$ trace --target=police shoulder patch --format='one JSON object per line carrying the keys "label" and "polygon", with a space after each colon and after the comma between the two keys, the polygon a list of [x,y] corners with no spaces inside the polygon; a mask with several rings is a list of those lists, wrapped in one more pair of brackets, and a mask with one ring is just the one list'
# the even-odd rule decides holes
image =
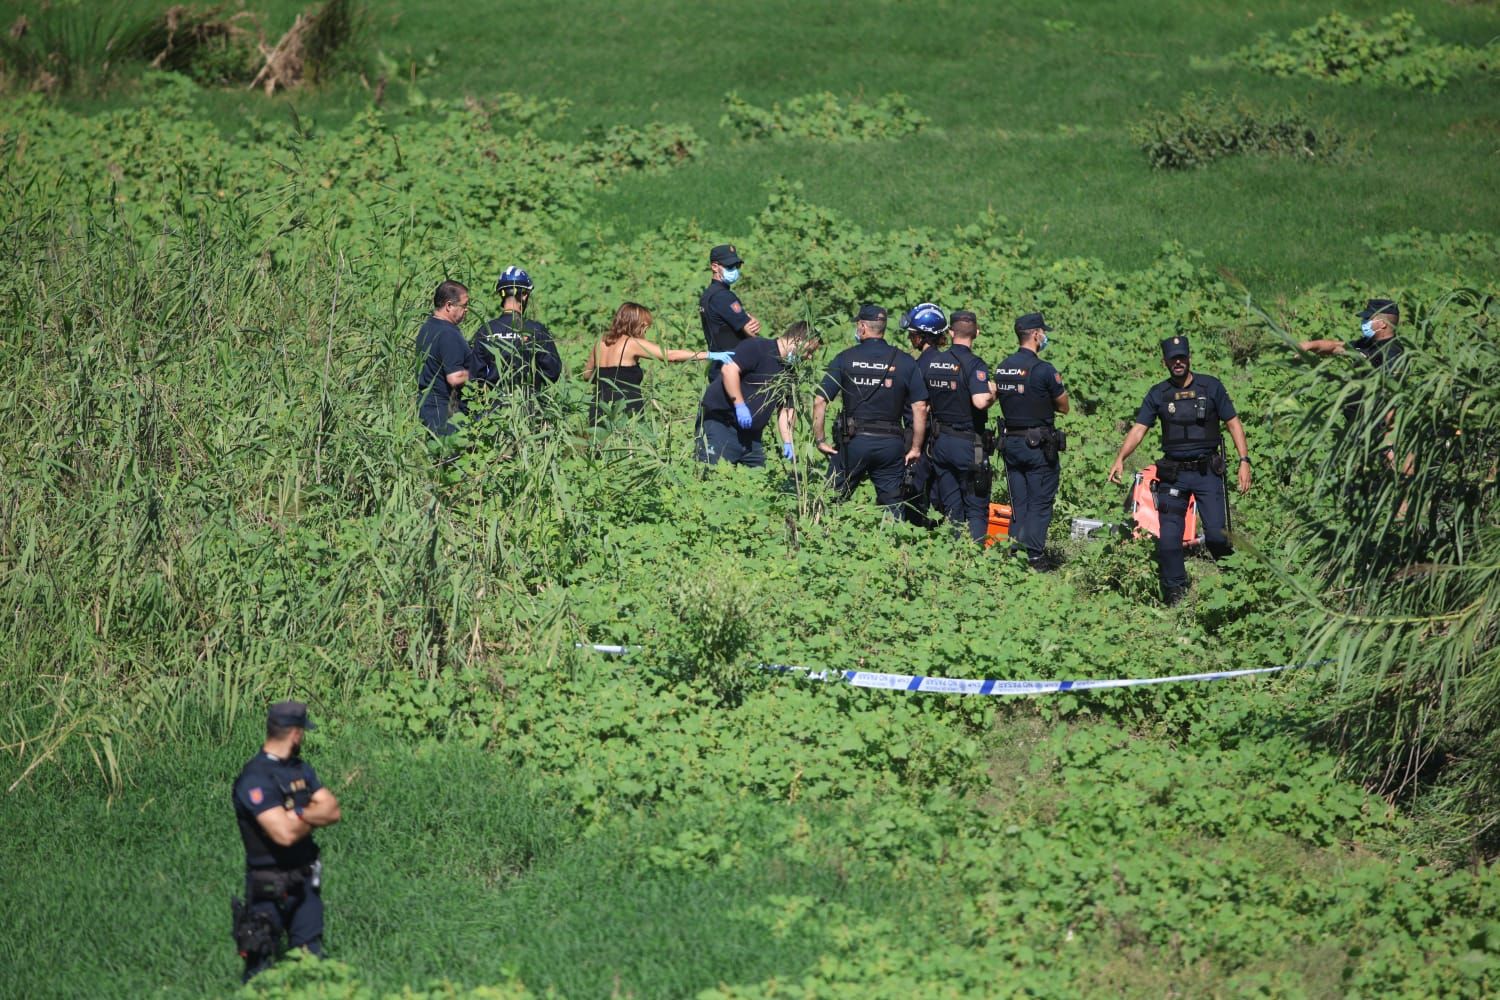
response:
{"label": "police shoulder patch", "polygon": [[738,301],[731,303],[730,307],[732,311],[738,313],[743,311],[740,303]]}
{"label": "police shoulder patch", "polygon": [[1062,380],[1060,376],[1060,373],[1054,372],[1054,379],[1056,383],[1060,385],[1062,384]]}
{"label": "police shoulder patch", "polygon": [[986,381],[987,377],[987,372],[983,369],[978,369],[976,372],[976,376],[979,381]]}
{"label": "police shoulder patch", "polygon": [[259,805],[264,801],[264,793],[262,789],[258,787],[254,787],[249,792],[249,798],[252,804]]}

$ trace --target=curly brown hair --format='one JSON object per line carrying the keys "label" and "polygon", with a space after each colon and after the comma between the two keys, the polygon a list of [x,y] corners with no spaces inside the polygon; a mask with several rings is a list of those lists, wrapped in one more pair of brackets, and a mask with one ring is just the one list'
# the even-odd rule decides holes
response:
{"label": "curly brown hair", "polygon": [[617,309],[609,330],[604,336],[603,341],[605,345],[613,345],[623,338],[635,338],[642,337],[653,322],[652,313],[645,307],[637,303],[627,301]]}

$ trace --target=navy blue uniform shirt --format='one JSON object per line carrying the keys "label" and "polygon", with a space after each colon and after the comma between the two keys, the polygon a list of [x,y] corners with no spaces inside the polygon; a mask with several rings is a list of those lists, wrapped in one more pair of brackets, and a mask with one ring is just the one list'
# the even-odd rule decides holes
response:
{"label": "navy blue uniform shirt", "polygon": [[1167,457],[1187,459],[1205,457],[1217,449],[1222,439],[1220,424],[1238,415],[1221,382],[1214,377],[1193,372],[1189,386],[1179,388],[1168,379],[1156,384],[1147,394],[1136,416],[1136,422],[1150,427],[1160,418],[1163,423],[1163,451]]}
{"label": "navy blue uniform shirt", "polygon": [[[430,315],[417,334],[416,349],[422,360],[418,375],[419,402],[418,407],[424,423],[435,428],[434,417],[437,425],[446,424],[452,391],[445,376],[459,370],[472,368],[472,356],[469,345],[459,328],[452,323]],[[458,408],[461,413],[463,409],[461,401]]]}
{"label": "navy blue uniform shirt", "polygon": [[820,396],[830,401],[844,393],[844,412],[856,420],[867,420],[899,424],[907,403],[928,400],[928,392],[917,363],[903,351],[877,338],[866,338],[856,345],[841,352],[830,365],[817,391]]}
{"label": "navy blue uniform shirt", "polygon": [[[768,390],[769,383],[788,368],[774,339],[745,338],[735,350],[733,362],[739,370],[743,398],[752,411],[754,421],[750,430],[753,434],[760,434],[779,408]],[[724,389],[722,370],[705,391],[701,404],[706,416],[736,426],[734,407]]]}
{"label": "navy blue uniform shirt", "polygon": [[973,407],[972,396],[989,394],[988,366],[965,345],[953,345],[948,351],[924,352],[919,362],[928,392],[932,418],[946,429],[961,433],[983,430],[983,411]]}
{"label": "navy blue uniform shirt", "polygon": [[1013,430],[1054,425],[1056,412],[1052,402],[1067,392],[1059,372],[1048,362],[1042,361],[1033,350],[1022,348],[1000,362],[991,372],[1006,429]]}
{"label": "navy blue uniform shirt", "polygon": [[478,380],[507,391],[521,389],[535,392],[558,379],[562,370],[562,361],[552,335],[544,325],[536,321],[522,318],[516,313],[507,312],[492,320],[475,335],[472,345],[474,367],[472,374]]}
{"label": "navy blue uniform shirt", "polygon": [[246,853],[246,867],[274,867],[287,869],[303,867],[318,859],[319,852],[311,834],[287,847],[275,844],[256,819],[259,814],[273,808],[305,807],[314,793],[323,787],[310,764],[298,757],[288,760],[275,757],[262,750],[247,763],[234,783],[233,798],[236,817]]}
{"label": "navy blue uniform shirt", "polygon": [[1394,368],[1401,359],[1404,349],[1396,337],[1377,342],[1372,338],[1360,338],[1349,342],[1346,349],[1359,353],[1375,368],[1383,367],[1388,370]]}
{"label": "navy blue uniform shirt", "polygon": [[744,329],[750,319],[737,295],[723,281],[713,280],[700,296],[700,318],[708,350],[713,352],[734,351],[745,336]]}

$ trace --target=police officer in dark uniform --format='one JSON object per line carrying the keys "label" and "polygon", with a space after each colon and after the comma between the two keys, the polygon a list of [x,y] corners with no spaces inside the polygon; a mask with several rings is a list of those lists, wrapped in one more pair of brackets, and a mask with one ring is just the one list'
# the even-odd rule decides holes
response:
{"label": "police officer in dark uniform", "polygon": [[1399,306],[1390,299],[1370,299],[1359,316],[1361,320],[1360,337],[1347,342],[1331,339],[1319,339],[1300,341],[1299,348],[1303,351],[1321,355],[1342,354],[1351,351],[1359,353],[1374,367],[1390,370],[1396,367],[1404,350],[1397,337],[1400,318]]}
{"label": "police officer in dark uniform", "polygon": [[1067,414],[1070,404],[1064,383],[1054,366],[1037,356],[1048,345],[1048,327],[1041,312],[1031,312],[1018,317],[1014,324],[1019,349],[994,368],[992,376],[1002,413],[1003,453],[1012,508],[1010,533],[1013,552],[1024,552],[1032,569],[1046,571],[1056,568],[1045,548],[1059,482],[1059,454],[1065,447],[1064,435],[1055,426],[1055,414]]}
{"label": "police officer in dark uniform", "polygon": [[1188,338],[1178,335],[1162,341],[1163,360],[1171,376],[1148,391],[1108,473],[1109,481],[1121,484],[1124,460],[1138,447],[1152,424],[1161,419],[1164,458],[1158,459],[1155,492],[1160,531],[1156,543],[1163,600],[1170,606],[1182,600],[1190,583],[1183,556],[1183,535],[1189,499],[1194,497],[1209,552],[1217,556],[1231,552],[1227,532],[1227,502],[1224,483],[1225,462],[1220,422],[1227,426],[1238,455],[1238,489],[1245,494],[1251,486],[1250,462],[1244,428],[1228,395],[1219,379],[1191,371]]}
{"label": "police officer in dark uniform", "polygon": [[235,901],[234,935],[244,962],[244,981],[271,965],[282,951],[283,935],[289,948],[303,947],[313,955],[322,955],[323,914],[320,853],[311,832],[339,821],[341,814],[338,800],[319,780],[312,767],[300,755],[304,732],[313,728],[302,702],[284,701],[272,705],[268,713],[264,746],[243,768],[233,786],[234,809],[246,856],[246,902]]}
{"label": "police officer in dark uniform", "polygon": [[[900,330],[906,334],[919,369],[924,371],[928,361],[940,355],[946,346],[948,320],[942,309],[932,302],[923,302],[905,312],[899,322]],[[930,424],[927,443],[918,459],[905,468],[903,486],[906,507],[905,516],[908,521],[930,528],[937,524],[928,516],[937,497],[937,479],[930,453],[932,434]],[[912,403],[908,402],[903,417],[903,424],[909,435],[913,427]]]}
{"label": "police officer in dark uniform", "polygon": [[562,371],[561,356],[550,332],[542,323],[523,317],[533,290],[533,281],[524,269],[512,265],[504,271],[497,282],[496,291],[502,298],[502,313],[479,330],[472,341],[476,380],[495,387],[504,395],[532,401],[545,386],[556,382]]}
{"label": "police officer in dark uniform", "polygon": [[711,281],[700,297],[700,318],[709,355],[708,378],[711,382],[745,337],[760,335],[760,321],[745,310],[740,300],[730,287],[739,280],[743,261],[733,244],[713,246],[710,255]]}
{"label": "police officer in dark uniform", "polygon": [[[868,302],[859,309],[855,331],[856,345],[840,353],[829,367],[815,395],[813,413],[814,443],[830,460],[830,472],[836,489],[846,498],[867,476],[874,483],[877,500],[894,518],[903,518],[903,469],[920,457],[927,428],[927,390],[919,369],[911,357],[884,340],[888,311]],[[843,395],[843,407],[833,445],[826,439],[825,430],[828,402]],[[908,401],[912,404],[913,419],[909,441],[901,419]]]}
{"label": "police officer in dark uniform", "polygon": [[[985,437],[985,411],[996,399],[986,363],[971,351],[978,323],[972,311],[955,311],[951,323],[942,325],[951,332],[953,343],[947,351],[928,350],[918,360],[929,397],[929,427],[927,455],[931,464],[938,505],[952,524],[967,524],[972,539],[981,542],[986,538],[988,523],[988,492],[981,489],[978,481],[987,460]],[[914,318],[918,324],[924,323],[920,314]]]}
{"label": "police officer in dark uniform", "polygon": [[452,414],[466,411],[460,388],[469,380],[473,363],[472,352],[459,327],[469,308],[469,292],[463,284],[450,280],[441,282],[434,294],[434,311],[420,329],[416,339],[416,349],[421,359],[418,374],[418,410],[421,421],[435,435],[446,436],[459,430],[450,420]]}

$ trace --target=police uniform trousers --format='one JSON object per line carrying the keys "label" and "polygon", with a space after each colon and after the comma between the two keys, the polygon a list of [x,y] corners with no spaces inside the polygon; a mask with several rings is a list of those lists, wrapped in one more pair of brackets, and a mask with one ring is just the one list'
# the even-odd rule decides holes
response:
{"label": "police uniform trousers", "polygon": [[972,436],[939,432],[929,449],[934,481],[934,491],[939,507],[952,523],[967,525],[972,540],[983,541],[987,535],[988,523],[988,499],[977,495],[975,479],[981,468],[975,464],[975,448]]}
{"label": "police uniform trousers", "polygon": [[[246,895],[251,912],[263,914],[269,919],[278,939],[285,933],[289,948],[306,947],[311,954],[321,957],[324,925],[324,911],[320,888],[313,887],[309,879],[305,878],[290,888],[282,900],[257,900],[252,875],[246,871]],[[252,966],[248,962],[243,974],[246,980],[274,964],[276,955],[263,956]]]}
{"label": "police uniform trousers", "polygon": [[1042,448],[1029,446],[1023,437],[1012,433],[1005,437],[1003,451],[1012,510],[1010,525],[1011,547],[1025,549],[1029,559],[1035,560],[1042,557],[1053,512],[1055,499],[1059,484],[1059,462],[1046,460]]}
{"label": "police uniform trousers", "polygon": [[903,483],[905,466],[904,458],[907,448],[903,437],[893,435],[856,434],[841,447],[837,455],[830,458],[830,471],[834,486],[840,496],[846,498],[868,477],[875,487],[877,502],[885,506],[891,514],[901,518],[904,506]]}
{"label": "police uniform trousers", "polygon": [[723,461],[749,467],[765,467],[766,461],[761,431],[746,430],[706,415],[700,411],[698,432],[696,441],[695,456],[698,461],[713,464]]}
{"label": "police uniform trousers", "polygon": [[1226,498],[1224,480],[1210,472],[1182,469],[1173,483],[1159,482],[1154,486],[1160,530],[1157,545],[1160,583],[1164,593],[1187,587],[1190,581],[1185,566],[1183,540],[1189,497],[1196,498],[1198,522],[1203,531],[1208,549],[1215,556],[1228,555],[1231,551],[1226,530]]}

